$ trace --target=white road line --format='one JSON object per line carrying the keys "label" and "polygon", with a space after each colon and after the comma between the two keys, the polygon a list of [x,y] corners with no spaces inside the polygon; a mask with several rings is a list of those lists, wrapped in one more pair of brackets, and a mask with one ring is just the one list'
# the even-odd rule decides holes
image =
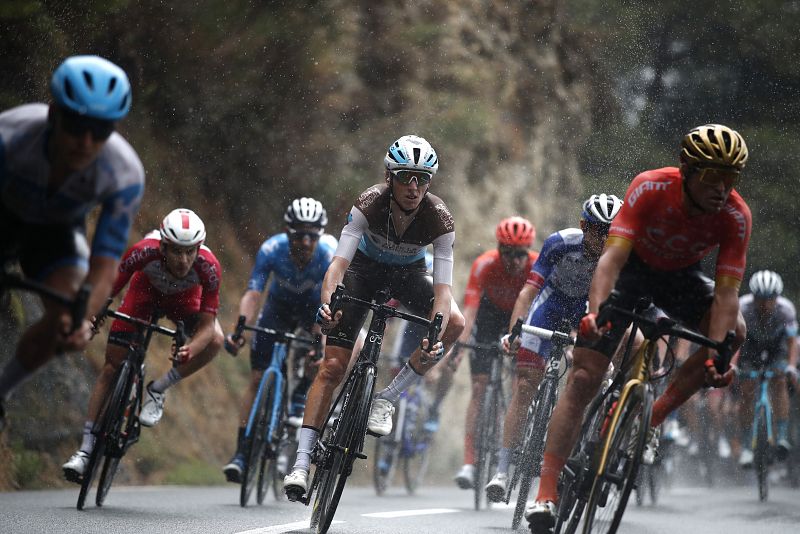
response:
{"label": "white road line", "polygon": [[[307,520],[284,524],[258,528],[234,533],[237,534],[279,534],[299,529],[308,529],[310,520]],[[334,520],[333,519],[332,524],[337,524],[344,523],[344,521]]]}
{"label": "white road line", "polygon": [[386,512],[382,512],[362,514],[362,517],[381,518],[393,518],[413,516],[419,516],[452,513],[460,512],[461,510],[457,509],[437,508],[431,509],[405,510]]}

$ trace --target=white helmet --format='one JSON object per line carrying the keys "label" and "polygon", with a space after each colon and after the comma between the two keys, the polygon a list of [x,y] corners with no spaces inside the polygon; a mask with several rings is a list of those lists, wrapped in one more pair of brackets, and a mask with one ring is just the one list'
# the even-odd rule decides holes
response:
{"label": "white helmet", "polygon": [[434,176],[438,169],[438,158],[436,153],[432,146],[424,138],[413,135],[405,135],[397,140],[389,147],[386,155],[384,161],[386,168],[391,171],[405,169],[410,170],[423,171],[429,173]]}
{"label": "white helmet", "polygon": [[188,209],[175,209],[166,216],[163,220],[160,227],[160,232],[162,240],[180,246],[192,246],[202,244],[206,236],[205,226],[201,219],[192,211]]}
{"label": "white helmet", "polygon": [[290,203],[285,212],[284,217],[285,222],[291,226],[299,224],[308,224],[323,228],[326,226],[328,221],[326,211],[320,202],[311,197],[303,197],[294,200]]}
{"label": "white helmet", "polygon": [[783,289],[783,283],[780,275],[775,272],[767,270],[762,270],[754,273],[750,279],[749,284],[750,291],[755,297],[768,299],[775,298],[781,294]]}
{"label": "white helmet", "polygon": [[582,208],[582,218],[590,223],[610,224],[619,211],[622,206],[622,201],[614,195],[600,194],[595,194],[585,201]]}

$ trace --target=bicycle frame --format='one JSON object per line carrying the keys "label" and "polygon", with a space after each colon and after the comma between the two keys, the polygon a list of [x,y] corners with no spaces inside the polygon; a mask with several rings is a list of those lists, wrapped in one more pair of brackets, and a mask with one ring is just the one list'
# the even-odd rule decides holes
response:
{"label": "bicycle frame", "polygon": [[777,375],[773,371],[766,369],[762,369],[757,371],[748,371],[743,373],[743,377],[750,379],[757,379],[759,382],[759,394],[755,397],[754,412],[752,428],[751,450],[755,450],[757,439],[757,429],[760,422],[759,415],[761,408],[764,408],[766,416],[767,433],[768,443],[773,446],[775,442],[773,428],[773,414],[769,396],[769,381]]}
{"label": "bicycle frame", "polygon": [[272,356],[270,364],[267,369],[263,371],[257,392],[253,402],[245,429],[245,438],[251,438],[258,405],[259,405],[261,398],[264,394],[264,390],[270,376],[274,376],[275,391],[273,401],[271,408],[270,421],[265,433],[267,438],[273,435],[278,426],[284,391],[285,378],[281,370],[287,356],[288,346],[285,342],[276,341],[273,346]]}

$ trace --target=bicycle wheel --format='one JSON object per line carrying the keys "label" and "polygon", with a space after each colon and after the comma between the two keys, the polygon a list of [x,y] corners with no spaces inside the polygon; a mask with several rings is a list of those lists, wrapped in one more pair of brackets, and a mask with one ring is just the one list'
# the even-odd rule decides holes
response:
{"label": "bicycle wheel", "polygon": [[542,384],[540,397],[535,405],[526,429],[519,465],[515,469],[515,477],[519,477],[519,488],[516,505],[512,519],[512,528],[517,529],[523,516],[533,479],[538,473],[543,454],[547,428],[556,400],[555,388],[551,380],[545,380]]}
{"label": "bicycle wheel", "polygon": [[341,413],[329,440],[326,444],[325,459],[322,467],[325,471],[321,476],[312,514],[312,529],[316,523],[316,533],[325,534],[329,528],[332,521],[347,479],[352,471],[352,466],[357,456],[361,456],[372,399],[374,384],[374,367],[367,367],[361,375],[351,382],[351,388],[344,397]]}
{"label": "bicycle wheel", "polygon": [[769,447],[767,427],[767,414],[766,407],[762,406],[758,411],[756,419],[757,423],[756,432],[756,442],[754,450],[754,466],[756,471],[758,482],[758,486],[759,500],[763,502],[767,500],[768,494],[768,475],[769,453]]}
{"label": "bicycle wheel", "polygon": [[394,435],[390,435],[375,441],[375,447],[373,467],[373,482],[377,496],[382,496],[391,484],[395,474],[400,446],[394,438]]}
{"label": "bicycle wheel", "polygon": [[[276,436],[284,436],[286,432],[285,425],[281,422],[277,431],[273,432],[269,437],[268,446],[264,448],[259,467],[256,496],[257,504],[262,505],[269,490],[270,485],[277,500],[280,500],[280,495],[282,495],[282,477],[279,476],[277,470],[277,462],[282,446],[282,439],[276,439]],[[286,393],[285,390],[281,396],[282,401],[279,410],[280,417],[282,418],[285,411],[285,405]],[[271,416],[272,403],[270,403],[270,410],[267,417]]]}
{"label": "bicycle wheel", "polygon": [[256,500],[258,505],[262,505],[269,490],[269,486],[274,486],[274,482],[277,478],[276,469],[276,463],[275,458],[269,458],[264,455],[261,459],[256,487]]}
{"label": "bicycle wheel", "polygon": [[584,517],[583,533],[600,532],[614,533],[618,527],[631,492],[635,484],[642,456],[646,443],[652,408],[652,397],[649,389],[641,385],[634,388],[619,409],[619,417],[614,425],[607,430],[609,434],[606,463],[604,469],[597,474],[593,482]]}
{"label": "bicycle wheel", "polygon": [[401,448],[401,452],[404,480],[408,495],[414,495],[422,483],[428,470],[433,435],[424,427],[430,416],[430,407],[424,404],[418,391],[409,401],[409,405],[416,404],[416,410],[408,409],[402,434],[403,444]]}
{"label": "bicycle wheel", "polygon": [[[117,414],[114,427],[110,431],[107,438],[105,455],[105,459],[98,484],[96,499],[96,506],[102,506],[110,489],[119,464],[126,451],[128,441],[134,432],[134,425],[139,425],[137,416],[140,400],[139,391],[134,382],[128,385],[126,380],[126,388],[122,394],[122,408]],[[112,438],[113,444],[107,440]],[[139,376],[133,375],[134,380]]]}
{"label": "bicycle wheel", "polygon": [[117,424],[117,420],[123,415],[124,405],[124,394],[130,372],[130,364],[127,360],[122,363],[116,374],[111,394],[107,395],[92,432],[95,436],[95,444],[86,467],[80,489],[77,504],[77,510],[83,510],[87,496],[106,449],[106,441]]}
{"label": "bicycle wheel", "polygon": [[262,462],[265,454],[268,438],[266,434],[268,429],[274,394],[274,386],[275,376],[269,372],[266,377],[261,396],[256,405],[252,408],[255,412],[252,428],[245,447],[245,464],[240,491],[240,506],[246,507],[257,478],[263,467]]}
{"label": "bicycle wheel", "polygon": [[498,437],[496,428],[497,410],[496,402],[497,396],[495,387],[490,383],[486,389],[480,409],[479,416],[476,422],[475,462],[474,493],[474,502],[475,510],[481,509],[485,486],[491,475],[494,454]]}

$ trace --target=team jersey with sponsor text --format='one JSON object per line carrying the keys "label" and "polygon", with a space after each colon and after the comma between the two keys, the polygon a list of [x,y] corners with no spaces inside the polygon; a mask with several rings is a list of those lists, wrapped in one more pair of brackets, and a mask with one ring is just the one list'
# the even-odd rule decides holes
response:
{"label": "team jersey with sponsor text", "polygon": [[503,261],[497,249],[492,249],[481,254],[473,263],[465,292],[464,301],[465,307],[478,306],[482,297],[486,298],[499,309],[508,313],[512,312],[517,296],[524,285],[531,267],[538,257],[538,253],[534,251],[529,251],[526,266],[518,275],[510,275],[504,266]]}

